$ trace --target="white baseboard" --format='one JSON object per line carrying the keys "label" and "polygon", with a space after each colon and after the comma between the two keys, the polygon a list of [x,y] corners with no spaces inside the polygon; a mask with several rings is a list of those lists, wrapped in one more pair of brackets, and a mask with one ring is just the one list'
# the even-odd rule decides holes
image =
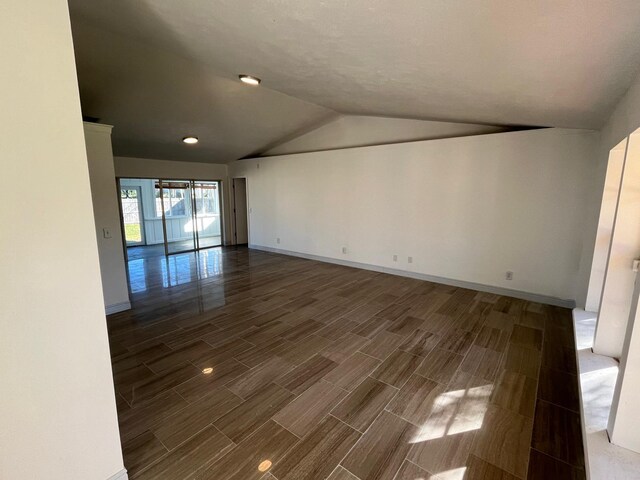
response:
{"label": "white baseboard", "polygon": [[107,479],[108,480],[128,480],[128,475],[127,471],[124,467],[123,469]]}
{"label": "white baseboard", "polygon": [[505,288],[465,281],[445,278],[437,276],[374,265],[309,254],[253,244],[249,244],[249,248],[274,253],[286,255],[362,269],[406,277],[463,288],[517,298],[534,302],[568,308],[573,308],[577,305],[574,300],[559,299],[555,297],[509,289]]}
{"label": "white baseboard", "polygon": [[131,309],[131,303],[128,301],[124,302],[123,302],[106,306],[105,309],[107,315],[108,315],[120,312]]}

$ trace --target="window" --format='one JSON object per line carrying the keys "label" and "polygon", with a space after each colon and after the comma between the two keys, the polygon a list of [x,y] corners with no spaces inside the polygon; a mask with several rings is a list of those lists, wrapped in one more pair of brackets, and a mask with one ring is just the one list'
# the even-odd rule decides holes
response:
{"label": "window", "polygon": [[121,198],[124,199],[137,199],[138,197],[138,190],[136,189],[130,189],[122,188],[121,191]]}
{"label": "window", "polygon": [[162,208],[163,204],[162,200],[164,200],[165,217],[169,217],[186,216],[189,212],[187,205],[189,198],[189,190],[181,184],[169,184],[162,186],[163,199],[160,198],[161,190],[158,183],[156,184],[155,195],[155,211],[156,217],[162,217]]}
{"label": "window", "polygon": [[215,185],[196,185],[195,191],[196,209],[198,215],[210,215],[219,213],[217,189]]}

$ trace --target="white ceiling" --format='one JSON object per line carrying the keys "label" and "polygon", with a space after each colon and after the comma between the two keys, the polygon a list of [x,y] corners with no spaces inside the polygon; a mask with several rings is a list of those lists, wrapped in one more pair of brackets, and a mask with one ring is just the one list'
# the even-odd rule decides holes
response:
{"label": "white ceiling", "polygon": [[[230,160],[262,150],[279,140],[325,120],[332,112],[507,125],[525,125],[594,128],[601,126],[636,74],[640,60],[640,2],[636,0],[348,0],[319,1],[263,0],[70,0],[85,114],[117,119],[116,129],[131,131],[122,147],[132,150],[121,154],[138,155],[134,150],[153,150],[158,142],[173,152],[174,125],[202,129],[204,134],[233,138],[232,147],[223,139],[212,150],[216,158],[197,158],[206,161]],[[263,86],[250,93],[237,82],[237,73],[248,73],[263,78]],[[109,31],[94,36],[78,33],[85,24]],[[242,128],[239,112],[256,114],[249,128]],[[144,90],[145,101],[133,97],[132,89]],[[174,84],[183,90],[175,98],[168,94]],[[141,43],[132,53],[126,42]],[[111,79],[95,84],[103,74]],[[144,49],[154,50],[147,59]],[[124,107],[123,100],[134,102]]]}

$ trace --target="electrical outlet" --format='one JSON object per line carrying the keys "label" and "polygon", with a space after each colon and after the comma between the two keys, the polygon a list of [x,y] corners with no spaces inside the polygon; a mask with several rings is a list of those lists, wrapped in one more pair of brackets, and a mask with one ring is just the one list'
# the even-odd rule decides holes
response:
{"label": "electrical outlet", "polygon": [[257,163],[257,169],[260,169],[260,163]]}
{"label": "electrical outlet", "polygon": [[103,236],[105,239],[109,239],[113,237],[112,236],[109,228],[105,227],[103,229]]}
{"label": "electrical outlet", "polygon": [[277,244],[280,244],[281,243],[281,239],[279,238],[276,239]]}
{"label": "electrical outlet", "polygon": [[344,247],[342,247],[342,252],[343,254],[347,254],[347,247],[342,246]]}
{"label": "electrical outlet", "polygon": [[397,255],[393,255],[393,261],[396,262],[397,262],[398,258],[398,257]]}
{"label": "electrical outlet", "polygon": [[513,280],[513,272],[511,271],[507,271],[505,276],[506,280],[510,281]]}
{"label": "electrical outlet", "polygon": [[410,255],[408,258],[408,262],[409,264],[413,263],[413,259]]}

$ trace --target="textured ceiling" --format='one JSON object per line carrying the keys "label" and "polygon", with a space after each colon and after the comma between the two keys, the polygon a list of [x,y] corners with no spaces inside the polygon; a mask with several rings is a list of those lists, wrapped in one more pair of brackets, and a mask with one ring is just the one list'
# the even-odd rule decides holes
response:
{"label": "textured ceiling", "polygon": [[[78,22],[74,27],[74,39],[83,115],[99,118],[99,122],[114,125],[112,136],[114,153],[120,156],[220,163],[226,163],[257,152],[270,145],[274,140],[294,135],[299,131],[306,131],[336,114],[325,108],[269,89],[248,87],[235,79],[218,76],[209,68],[174,54],[87,26]],[[197,135],[200,141],[197,145],[184,145],[180,139],[187,135]]]}
{"label": "textured ceiling", "polygon": [[[595,1],[539,0],[527,2],[508,0],[352,0],[348,1],[234,0],[70,0],[84,112],[115,124],[114,143],[128,155],[145,155],[162,145],[166,158],[176,158],[184,149],[172,143],[185,129],[200,129],[210,143],[188,159],[227,161],[267,149],[270,145],[324,122],[332,112],[505,125],[525,125],[594,128],[601,126],[636,74],[640,59],[640,3],[636,0],[601,0]],[[237,82],[237,73],[249,73],[263,78],[263,86],[251,91]]]}

